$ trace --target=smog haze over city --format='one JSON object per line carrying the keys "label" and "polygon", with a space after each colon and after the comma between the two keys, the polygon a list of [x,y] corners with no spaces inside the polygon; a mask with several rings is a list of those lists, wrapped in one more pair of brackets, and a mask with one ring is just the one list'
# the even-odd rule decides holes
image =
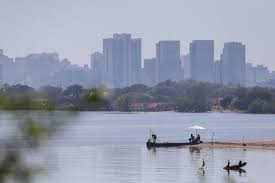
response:
{"label": "smog haze over city", "polygon": [[77,84],[87,87],[102,85],[112,88],[121,88],[137,84],[144,84],[152,87],[162,81],[171,80],[178,81],[191,79],[191,80],[222,84],[229,84],[245,86],[269,86],[273,87],[275,74],[273,47],[275,41],[273,19],[274,2],[270,0],[265,2],[244,0],[223,1],[219,0],[195,1],[187,1],[177,0],[173,1],[155,0],[148,1],[118,0],[114,1],[98,0],[90,1],[86,0],[74,1],[63,0],[57,1],[40,1],[30,0],[18,1],[12,0],[2,2],[0,9],[0,19],[1,23],[0,36],[0,83],[28,85],[35,88],[48,85],[62,87]]}
{"label": "smog haze over city", "polygon": [[58,52],[62,58],[67,58],[74,63],[82,65],[89,64],[90,54],[95,51],[102,51],[102,39],[110,36],[114,33],[131,33],[135,37],[142,38],[142,59],[155,57],[155,44],[160,40],[181,40],[181,54],[187,54],[189,50],[189,43],[193,40],[208,39],[215,40],[215,58],[218,59],[222,51],[224,42],[235,41],[242,42],[247,45],[247,61],[256,64],[262,64],[269,67],[271,70],[275,70],[274,57],[275,27],[273,22],[275,17],[274,13],[275,3],[273,0],[256,1],[246,0],[207,0],[203,1],[197,0],[175,0],[171,1],[163,0],[80,0],[76,1],[72,0],[49,0],[45,1],[29,0],[17,1],[19,0],[1,0],[0,13],[0,20],[1,24],[0,35],[0,48],[4,49],[6,54],[12,57],[22,57],[31,53],[50,52]]}
{"label": "smog haze over city", "polygon": [[171,182],[175,183],[190,182],[195,183],[274,182],[275,146],[275,59],[274,51],[275,35],[275,0],[0,0],[0,183],[73,183],[77,182],[116,183],[164,183]]}

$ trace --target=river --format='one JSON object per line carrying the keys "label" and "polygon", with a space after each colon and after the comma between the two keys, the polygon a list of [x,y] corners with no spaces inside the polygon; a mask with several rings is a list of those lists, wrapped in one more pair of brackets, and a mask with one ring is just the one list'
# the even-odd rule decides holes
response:
{"label": "river", "polygon": [[[34,183],[73,183],[77,182],[114,183],[131,183],[198,182],[204,183],[237,182],[274,182],[275,176],[273,169],[275,164],[275,151],[244,149],[227,149],[175,148],[163,148],[148,150],[145,145],[151,130],[157,134],[160,141],[187,141],[190,134],[195,132],[187,128],[194,125],[204,126],[206,130],[199,131],[202,141],[211,141],[214,133],[214,141],[234,141],[275,140],[275,115],[265,115],[230,113],[203,113],[199,114],[189,113],[162,112],[156,113],[130,113],[108,112],[83,112],[66,115],[66,112],[48,113],[42,112],[0,112],[1,138],[13,133],[12,126],[14,120],[29,115],[36,120],[64,120],[66,125],[53,136],[41,150],[47,167],[45,172],[35,177]],[[228,159],[235,164],[240,160],[248,162],[245,173],[233,172],[228,172],[222,169],[226,164]],[[202,158],[206,161],[206,167],[201,171]]]}

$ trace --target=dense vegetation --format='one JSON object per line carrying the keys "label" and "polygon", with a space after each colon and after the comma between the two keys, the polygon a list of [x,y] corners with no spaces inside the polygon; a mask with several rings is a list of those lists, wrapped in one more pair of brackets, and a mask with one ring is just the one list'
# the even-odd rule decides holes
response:
{"label": "dense vegetation", "polygon": [[[127,88],[117,89],[111,100],[118,104],[118,109],[125,110],[130,110],[133,103],[156,103],[160,106],[152,110],[162,110],[169,109],[181,112],[204,112],[214,110],[227,110],[254,113],[275,113],[275,89],[254,87],[256,88],[248,88],[232,86],[221,87],[215,84],[196,82],[192,81],[178,82],[166,81],[152,88],[141,85],[137,85]],[[147,110],[145,106],[143,110]]]}
{"label": "dense vegetation", "polygon": [[190,81],[177,82],[167,81],[159,84],[153,87],[148,87],[144,85],[135,85],[124,88],[111,90],[104,87],[100,87],[91,89],[85,89],[78,85],[73,85],[65,89],[50,86],[41,88],[36,90],[27,86],[18,85],[12,86],[5,85],[1,90],[0,95],[0,108],[10,110],[21,109],[74,110],[105,110],[128,111],[163,111],[172,110],[180,112],[203,112],[216,110],[221,111],[233,111],[253,113],[275,113],[275,90],[270,88],[262,88],[258,87],[252,88],[248,88],[233,86],[221,86],[214,84]]}

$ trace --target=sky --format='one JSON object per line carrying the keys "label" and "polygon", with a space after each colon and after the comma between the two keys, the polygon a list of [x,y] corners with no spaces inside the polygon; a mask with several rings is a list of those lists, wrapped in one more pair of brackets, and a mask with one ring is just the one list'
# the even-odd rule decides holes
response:
{"label": "sky", "polygon": [[222,51],[224,42],[233,41],[242,42],[247,45],[247,61],[255,64],[262,64],[268,66],[271,70],[275,70],[275,0],[0,0],[0,48],[4,49],[5,54],[11,57],[20,57],[25,56],[31,53],[50,52],[58,52],[61,58],[67,58],[77,65],[90,64],[90,53],[97,51],[102,51],[102,38],[112,37],[112,33],[132,33],[133,38],[142,38],[142,46],[143,58],[150,58],[155,56],[155,44],[160,40],[181,40],[181,53],[186,55],[189,51],[189,44],[192,40],[207,39],[211,39],[215,40],[215,56],[218,60]]}

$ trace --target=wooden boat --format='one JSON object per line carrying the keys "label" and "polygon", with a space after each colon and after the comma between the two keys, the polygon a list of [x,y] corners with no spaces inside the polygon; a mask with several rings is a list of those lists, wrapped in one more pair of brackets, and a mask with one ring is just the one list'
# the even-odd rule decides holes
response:
{"label": "wooden boat", "polygon": [[147,144],[147,148],[162,147],[166,148],[171,147],[177,147],[191,145],[195,145],[199,144],[199,142],[183,143],[177,143],[161,142],[155,142],[147,141],[146,146]]}
{"label": "wooden boat", "polygon": [[227,167],[229,166],[224,167],[225,170],[242,170],[242,166],[243,167],[248,163],[245,162],[240,165],[234,165]]}
{"label": "wooden boat", "polygon": [[202,141],[200,141],[200,137],[198,138],[196,138],[189,142],[185,143],[181,143],[173,142],[175,143],[163,142],[159,142],[156,134],[152,134],[150,130],[150,137],[147,142],[146,144],[147,148],[151,148],[162,147],[166,148],[171,147],[177,147],[190,145],[194,145],[202,143]]}

